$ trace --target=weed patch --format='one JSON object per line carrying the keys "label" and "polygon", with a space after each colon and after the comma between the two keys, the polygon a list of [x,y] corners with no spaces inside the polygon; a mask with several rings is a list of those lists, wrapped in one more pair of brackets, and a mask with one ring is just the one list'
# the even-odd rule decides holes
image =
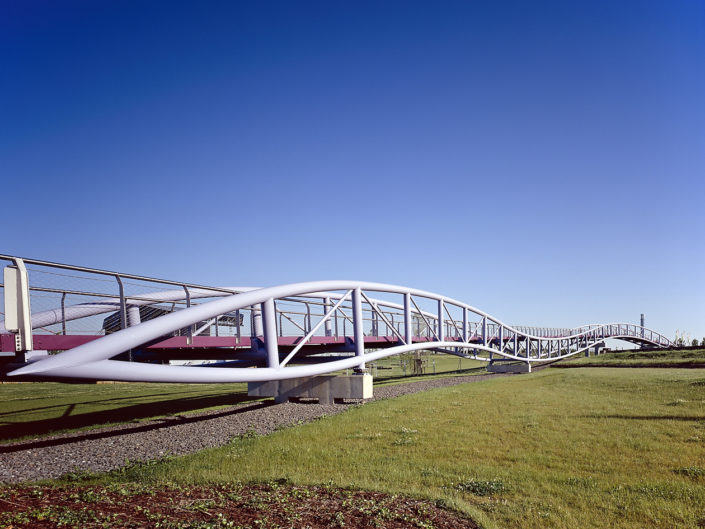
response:
{"label": "weed patch", "polygon": [[506,491],[506,487],[503,481],[498,479],[490,480],[478,480],[473,478],[469,478],[457,483],[451,484],[451,488],[463,492],[469,493],[478,496],[489,496],[501,494]]}
{"label": "weed patch", "polygon": [[691,467],[686,467],[674,469],[674,473],[685,476],[695,479],[705,479],[705,469],[700,467],[694,466],[689,466]]}

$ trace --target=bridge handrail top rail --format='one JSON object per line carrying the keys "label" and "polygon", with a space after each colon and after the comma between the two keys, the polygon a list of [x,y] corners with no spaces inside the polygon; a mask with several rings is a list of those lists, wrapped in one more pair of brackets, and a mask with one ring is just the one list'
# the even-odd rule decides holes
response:
{"label": "bridge handrail top rail", "polygon": [[240,293],[226,287],[215,287],[185,282],[162,279],[146,276],[99,269],[66,264],[8,255],[0,254],[0,260],[9,261],[14,261],[20,258],[24,263],[81,272],[135,280],[184,287],[235,294]]}

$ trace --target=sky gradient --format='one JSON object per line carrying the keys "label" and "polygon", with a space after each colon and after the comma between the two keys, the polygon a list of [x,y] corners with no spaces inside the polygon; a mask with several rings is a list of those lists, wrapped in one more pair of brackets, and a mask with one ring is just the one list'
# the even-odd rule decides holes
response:
{"label": "sky gradient", "polygon": [[31,0],[0,5],[0,170],[4,184],[2,253],[206,284],[271,285],[318,279],[358,279],[406,285],[455,297],[511,323],[570,327],[593,322],[632,321],[645,312],[647,325],[672,337],[677,328],[705,337],[705,67],[705,3],[700,1],[460,2],[36,2]]}

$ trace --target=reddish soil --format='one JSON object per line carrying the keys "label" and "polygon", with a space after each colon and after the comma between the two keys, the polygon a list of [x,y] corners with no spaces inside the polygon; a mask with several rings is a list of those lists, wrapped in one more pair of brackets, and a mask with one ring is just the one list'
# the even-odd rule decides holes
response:
{"label": "reddish soil", "polygon": [[57,487],[15,486],[0,489],[0,527],[7,528],[105,527],[194,529],[247,528],[368,528],[372,527],[393,529],[414,527],[443,529],[478,528],[476,524],[459,514],[445,509],[432,502],[373,492],[323,487],[300,487],[287,484],[270,483],[253,485],[218,485],[210,487],[153,487],[115,483],[106,487],[77,485]]}

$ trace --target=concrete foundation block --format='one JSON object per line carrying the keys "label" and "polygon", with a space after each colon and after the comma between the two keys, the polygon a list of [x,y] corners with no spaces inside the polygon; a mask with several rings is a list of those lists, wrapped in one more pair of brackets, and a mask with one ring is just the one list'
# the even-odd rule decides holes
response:
{"label": "concrete foundation block", "polygon": [[527,373],[531,372],[531,368],[530,364],[526,363],[515,364],[501,363],[495,363],[487,366],[487,371],[493,373]]}
{"label": "concrete foundation block", "polygon": [[276,402],[285,402],[291,399],[305,398],[318,399],[319,403],[324,404],[334,403],[336,399],[365,399],[372,398],[373,392],[372,376],[367,374],[342,376],[325,375],[263,382],[248,382],[248,395],[256,397],[274,397]]}

